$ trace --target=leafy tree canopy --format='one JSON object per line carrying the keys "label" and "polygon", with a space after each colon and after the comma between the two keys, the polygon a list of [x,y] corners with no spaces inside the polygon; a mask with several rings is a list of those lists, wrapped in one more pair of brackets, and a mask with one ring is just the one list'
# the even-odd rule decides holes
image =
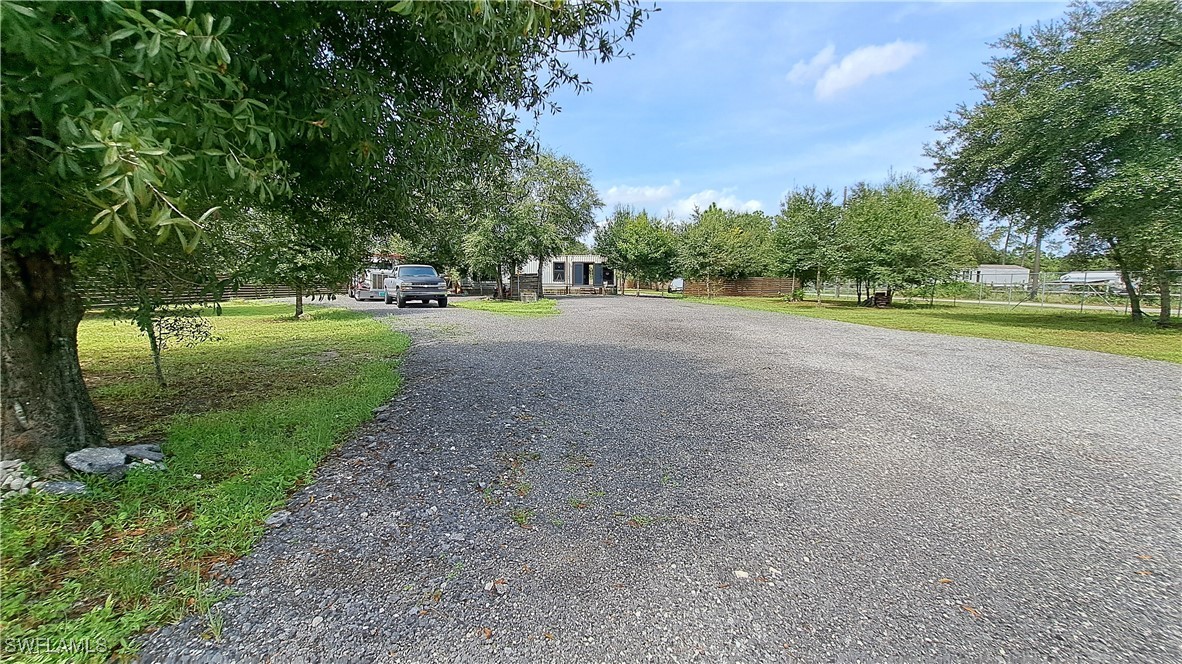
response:
{"label": "leafy tree canopy", "polygon": [[[1182,94],[1182,4],[1152,0],[1137,0],[1098,4],[1075,4],[1063,20],[1011,32],[995,45],[1002,53],[989,61],[987,72],[976,79],[984,98],[974,105],[961,105],[937,127],[946,135],[926,149],[934,161],[935,183],[951,201],[1002,216],[1017,216],[1042,232],[1069,223],[1078,237],[1092,236],[1108,244],[1113,259],[1122,266],[1130,293],[1136,293],[1130,273],[1142,269],[1154,274],[1168,303],[1168,283],[1164,271],[1182,266]],[[1168,309],[1163,306],[1162,319],[1168,319]],[[1134,316],[1140,314],[1134,297]]]}
{"label": "leafy tree canopy", "polygon": [[799,274],[803,277],[812,277],[819,292],[822,280],[840,268],[836,239],[837,226],[841,216],[841,208],[835,201],[833,192],[829,190],[818,192],[815,187],[806,187],[788,194],[782,203],[780,213],[775,219],[773,242],[775,253],[772,268],[781,275]]}
{"label": "leafy tree canopy", "polygon": [[71,261],[97,235],[121,244],[147,237],[194,250],[226,201],[246,200],[251,208],[272,210],[293,193],[350,206],[348,218],[373,230],[394,230],[416,210],[487,168],[517,155],[530,140],[515,133],[518,115],[551,111],[550,94],[559,87],[586,88],[570,52],[601,62],[616,57],[649,13],[634,2],[408,2],[163,3],[149,7],[136,2],[17,2],[0,2],[2,77],[0,81],[0,167],[3,171],[1,234],[4,256],[3,403],[22,403],[20,417],[4,416],[4,436],[16,448],[73,447],[102,442],[102,433],[80,377],[74,340],[82,306],[72,289]]}
{"label": "leafy tree canopy", "polygon": [[686,278],[714,281],[764,275],[768,268],[769,248],[771,232],[771,219],[761,212],[743,213],[723,209],[713,204],[704,211],[695,211],[693,219],[679,233],[677,265]]}
{"label": "leafy tree canopy", "polygon": [[672,276],[676,254],[676,237],[672,229],[660,221],[650,216],[644,211],[637,213],[629,208],[617,207],[606,224],[597,229],[595,236],[596,251],[605,258],[606,264],[627,274],[639,277],[637,287],[641,279],[652,281],[662,281]]}

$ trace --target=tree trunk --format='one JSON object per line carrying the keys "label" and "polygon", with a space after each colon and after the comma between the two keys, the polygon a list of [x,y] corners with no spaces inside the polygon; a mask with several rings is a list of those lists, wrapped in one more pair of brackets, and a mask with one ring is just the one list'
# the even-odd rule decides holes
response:
{"label": "tree trunk", "polygon": [[537,276],[537,286],[536,295],[539,300],[544,299],[543,276],[543,263],[544,259],[542,255],[542,250],[539,245],[538,267]]}
{"label": "tree trunk", "polygon": [[1010,246],[1013,227],[1012,219],[1007,221],[1007,228],[1004,242],[1001,265],[1006,265],[1010,256]]}
{"label": "tree trunk", "polygon": [[819,264],[816,269],[816,278],[815,282],[816,290],[816,304],[819,306],[821,303],[821,292],[822,288],[821,281],[821,268]]}
{"label": "tree trunk", "polygon": [[295,298],[295,311],[294,318],[298,319],[304,314],[304,305],[302,288],[297,288]]}
{"label": "tree trunk", "polygon": [[149,343],[154,365],[155,375],[159,386],[163,388],[167,386],[162,369],[161,351],[157,326],[154,320],[149,323],[146,331],[149,339]]}
{"label": "tree trunk", "polygon": [[1035,299],[1040,286],[1041,274],[1040,276],[1041,254],[1041,248],[1043,237],[1043,231],[1041,226],[1038,226],[1035,231],[1035,250],[1030,285],[1029,283],[1028,295],[1031,300]]}
{"label": "tree trunk", "polygon": [[1108,241],[1114,261],[1116,262],[1121,275],[1121,279],[1125,285],[1128,295],[1132,320],[1138,322],[1143,320],[1143,313],[1141,308],[1140,293],[1138,293],[1130,273],[1114,238],[1109,238]]}
{"label": "tree trunk", "polygon": [[1168,271],[1163,268],[1158,268],[1157,274],[1160,297],[1160,308],[1157,326],[1161,328],[1166,328],[1171,326],[1171,307],[1170,276]]}
{"label": "tree trunk", "polygon": [[3,279],[0,283],[0,398],[0,427],[3,443],[0,453],[3,457],[23,459],[45,474],[63,473],[62,458],[65,453],[86,447],[104,445],[106,441],[100,421],[84,382],[77,353],[77,328],[84,312],[83,302],[74,289],[70,266],[67,261],[47,253],[20,255],[5,247],[2,251]]}

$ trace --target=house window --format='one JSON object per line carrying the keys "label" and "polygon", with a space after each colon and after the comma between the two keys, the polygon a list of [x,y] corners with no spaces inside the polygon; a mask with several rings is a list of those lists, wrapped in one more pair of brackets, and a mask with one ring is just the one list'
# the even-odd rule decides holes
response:
{"label": "house window", "polygon": [[565,262],[554,262],[552,270],[552,281],[557,282],[565,283],[566,279],[565,270],[566,266]]}

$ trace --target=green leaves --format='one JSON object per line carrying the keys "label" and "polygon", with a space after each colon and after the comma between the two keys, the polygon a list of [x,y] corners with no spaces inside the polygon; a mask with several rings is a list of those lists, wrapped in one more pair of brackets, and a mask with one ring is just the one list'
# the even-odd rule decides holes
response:
{"label": "green leaves", "polygon": [[694,220],[681,231],[678,244],[677,265],[686,277],[693,279],[734,279],[765,274],[768,266],[771,220],[761,212],[743,213],[722,209],[713,203],[706,211],[695,212]]}
{"label": "green leaves", "polygon": [[644,212],[636,213],[631,209],[618,207],[613,213],[607,224],[597,229],[595,236],[595,251],[603,256],[607,265],[631,275],[652,281],[663,281],[673,276],[676,253],[676,237],[671,228]]}
{"label": "green leaves", "polygon": [[[938,127],[946,136],[926,148],[935,165],[935,181],[945,196],[959,205],[1022,221],[1022,226],[1046,232],[1070,223],[1075,234],[1100,238],[1112,246],[1127,241],[1127,249],[1112,255],[1130,264],[1176,267],[1182,263],[1182,247],[1182,231],[1156,226],[1161,220],[1178,219],[1182,210],[1182,182],[1158,180],[1156,174],[1172,172],[1182,155],[1182,7],[1178,3],[1138,0],[1100,5],[1075,4],[1063,20],[1008,34],[995,46],[1003,52],[991,60],[978,85],[984,98],[973,106],[957,109]],[[1159,228],[1155,242],[1134,241],[1146,225]]]}
{"label": "green leaves", "polygon": [[782,202],[780,214],[776,217],[772,240],[775,247],[774,270],[783,275],[802,273],[804,277],[815,277],[819,272],[822,278],[835,272],[841,267],[836,234],[842,209],[835,203],[833,191],[818,192],[813,186],[793,191]]}
{"label": "green leaves", "polygon": [[[22,223],[6,214],[5,237],[15,228],[38,229],[40,236],[23,239],[24,244],[58,242],[71,228],[83,233],[69,242],[76,247],[86,235],[106,235],[120,243],[138,236],[140,228],[153,229],[152,237],[174,237],[189,252],[201,237],[184,208],[191,195],[254,188],[264,199],[287,192],[283,163],[274,155],[285,138],[273,128],[272,107],[244,96],[245,86],[226,67],[230,59],[227,47],[212,33],[215,17],[173,17],[155,8],[142,13],[131,7],[110,3],[99,6],[85,21],[73,16],[92,9],[74,4],[43,4],[21,13],[5,2],[5,16],[21,17],[5,23],[3,84],[6,91],[4,157],[5,173],[29,173],[24,185],[10,189],[11,196],[44,197],[38,190],[47,190],[49,203],[31,207],[5,196],[6,207],[16,211],[37,209],[45,217]],[[233,152],[236,169],[223,169],[221,156]],[[18,140],[44,153],[14,149]],[[217,27],[222,34],[232,25],[227,16]],[[231,115],[226,108],[247,109]]]}

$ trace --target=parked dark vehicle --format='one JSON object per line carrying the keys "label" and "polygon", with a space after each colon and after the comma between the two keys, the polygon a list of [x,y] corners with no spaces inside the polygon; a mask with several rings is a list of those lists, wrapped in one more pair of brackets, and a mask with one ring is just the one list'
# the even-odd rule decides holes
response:
{"label": "parked dark vehicle", "polygon": [[438,274],[434,267],[427,265],[400,265],[395,268],[393,276],[385,278],[385,304],[396,302],[399,308],[405,307],[408,301],[417,300],[425,304],[435,299],[440,307],[446,307],[448,301],[446,280]]}

